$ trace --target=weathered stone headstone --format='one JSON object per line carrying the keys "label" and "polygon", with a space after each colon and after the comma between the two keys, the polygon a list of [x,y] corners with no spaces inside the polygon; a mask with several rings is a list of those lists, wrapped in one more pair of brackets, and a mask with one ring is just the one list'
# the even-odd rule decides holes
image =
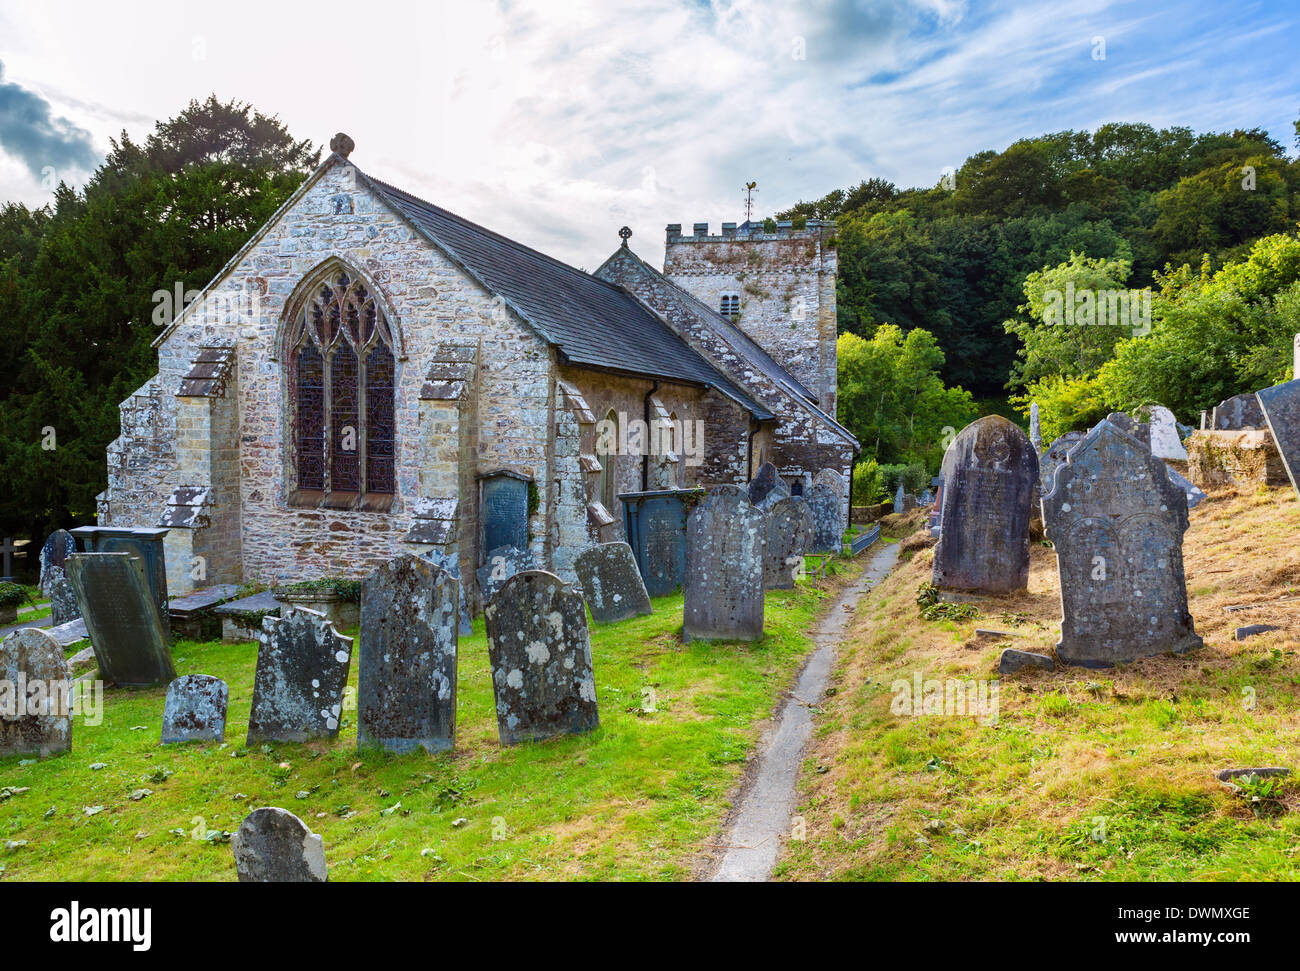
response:
{"label": "weathered stone headstone", "polygon": [[1167,472],[1171,481],[1185,494],[1189,511],[1206,497],[1206,493],[1176,470],[1167,466]]}
{"label": "weathered stone headstone", "polygon": [[322,838],[314,833],[295,815],[281,808],[265,807],[256,810],[244,819],[231,841],[239,882],[328,882],[328,874]]}
{"label": "weathered stone headstone", "polygon": [[767,512],[763,583],[765,589],[792,589],[804,563],[804,555],[811,544],[813,532],[812,516],[803,497],[787,497],[777,502]]}
{"label": "weathered stone headstone", "polygon": [[1151,428],[1149,422],[1142,422],[1123,412],[1115,412],[1108,415],[1104,420],[1109,422],[1127,434],[1141,442],[1149,451],[1151,444]]}
{"label": "weathered stone headstone", "polygon": [[1300,380],[1294,380],[1283,384],[1260,390],[1257,394],[1259,404],[1293,487],[1300,493],[1300,420]]}
{"label": "weathered stone headstone", "polygon": [[843,545],[843,532],[839,499],[830,487],[824,484],[815,484],[805,493],[804,498],[812,518],[814,531],[811,548],[808,552],[820,553],[827,552],[841,552]]}
{"label": "weathered stone headstone", "polygon": [[685,640],[708,639],[753,640],[761,637],[763,629],[763,583],[766,516],[750,503],[744,489],[725,485],[713,488],[691,512],[687,526],[686,575],[684,618]]}
{"label": "weathered stone headstone", "polygon": [[163,714],[161,744],[195,741],[223,741],[229,701],[229,688],[222,679],[206,675],[188,675],[177,678],[168,686]]}
{"label": "weathered stone headstone", "polygon": [[76,553],[67,559],[66,568],[103,679],[122,687],[150,687],[169,683],[177,677],[168,648],[165,629],[146,574],[144,561],[133,553]]}
{"label": "weathered stone headstone", "polygon": [[1152,454],[1161,459],[1186,461],[1188,456],[1181,437],[1175,417],[1169,409],[1163,406],[1156,405],[1147,409],[1150,423],[1150,440]]}
{"label": "weathered stone headstone", "polygon": [[27,628],[10,633],[0,645],[0,758],[18,755],[35,755],[43,757],[71,750],[70,675],[61,646],[42,630]]}
{"label": "weathered stone headstone", "polygon": [[620,542],[611,542],[587,548],[578,555],[575,561],[575,571],[593,618],[599,623],[612,623],[635,616],[652,614],[650,599],[639,572],[630,545]]}
{"label": "weathered stone headstone", "polygon": [[755,503],[756,507],[760,509],[769,509],[773,504],[781,499],[791,496],[792,492],[791,487],[782,479],[778,479],[775,485],[767,494],[763,499]]}
{"label": "weathered stone headstone", "polygon": [[1102,668],[1167,651],[1181,653],[1203,645],[1188,610],[1181,542],[1188,525],[1186,498],[1168,476],[1164,463],[1139,442],[1106,420],[1093,428],[1056,473],[1054,489],[1043,499],[1046,532],[1057,554],[1063,612],[1062,631],[1056,652],[1064,663]]}
{"label": "weathered stone headstone", "polygon": [[458,625],[457,616],[457,580],[423,557],[404,555],[383,565],[366,577],[362,583],[358,696],[358,746],[404,754],[418,747],[430,752],[449,750],[454,747],[457,682]]}
{"label": "weathered stone headstone", "polygon": [[51,611],[51,625],[56,626],[77,620],[80,616],[76,601],[76,597],[71,582],[67,579],[63,566],[52,566],[46,575],[47,593],[50,599]]}
{"label": "weathered stone headstone", "polygon": [[841,512],[839,529],[841,537],[848,528],[850,521],[850,480],[843,474],[833,468],[824,468],[813,477],[812,485],[824,485],[830,488],[839,499]]}
{"label": "weathered stone headstone", "polygon": [[585,608],[581,592],[546,571],[523,571],[507,580],[485,611],[500,742],[505,745],[591,731],[600,725]]}
{"label": "weathered stone headstone", "polygon": [[1266,422],[1255,392],[1249,392],[1227,398],[1212,410],[1211,428],[1215,430],[1236,430],[1257,429],[1266,427]]}
{"label": "weathered stone headstone", "polygon": [[482,525],[482,536],[480,549],[492,550],[503,547],[528,548],[528,481],[510,473],[498,473],[482,478],[482,508],[480,514]]}
{"label": "weathered stone headstone", "polygon": [[319,738],[334,738],[338,734],[353,645],[352,639],[339,634],[322,614],[308,609],[284,606],[283,617],[266,617],[258,637],[259,645],[247,742],[301,742]]}
{"label": "weathered stone headstone", "polygon": [[940,537],[934,553],[932,580],[938,587],[997,593],[1025,589],[1028,580],[1030,507],[1039,475],[1038,458],[1025,432],[1002,416],[990,415],[971,423],[958,434],[944,458]]}
{"label": "weathered stone headstone", "polygon": [[906,511],[905,504],[905,498],[906,494],[903,485],[900,483],[896,491],[893,503],[893,514],[901,514]]}
{"label": "weathered stone headstone", "polygon": [[685,575],[685,559],[687,504],[700,494],[694,491],[667,490],[651,492],[624,494],[620,496],[624,506],[624,522],[626,534],[650,597],[666,596],[682,588]]}
{"label": "weathered stone headstone", "polygon": [[486,606],[504,583],[519,572],[533,569],[536,564],[530,552],[514,547],[501,547],[491,550],[486,556],[484,565],[478,569],[477,576],[482,603]]}
{"label": "weathered stone headstone", "polygon": [[459,557],[435,549],[427,551],[423,555],[441,569],[449,574],[458,581],[458,630],[459,636],[470,636],[473,632],[471,619],[464,584],[461,580]]}
{"label": "weathered stone headstone", "polygon": [[1040,479],[1041,489],[1044,494],[1051,491],[1056,471],[1065,463],[1069,450],[1082,441],[1087,433],[1079,431],[1071,431],[1064,434],[1053,441],[1039,459]]}
{"label": "weathered stone headstone", "polygon": [[52,568],[57,570],[59,576],[65,575],[65,564],[68,557],[76,552],[76,540],[67,530],[58,529],[51,533],[42,547],[40,554],[39,586],[46,595],[50,594],[49,582]]}
{"label": "weathered stone headstone", "polygon": [[1039,407],[1037,402],[1031,402],[1029,421],[1029,439],[1036,452],[1041,449],[1042,440],[1040,428]]}
{"label": "weathered stone headstone", "polygon": [[126,553],[137,556],[141,559],[152,596],[158,608],[166,641],[171,642],[170,620],[164,540],[169,529],[95,526],[73,528],[71,534],[82,542],[84,552],[107,553]]}
{"label": "weathered stone headstone", "polygon": [[769,462],[762,465],[757,471],[754,477],[748,484],[748,495],[752,503],[757,504],[763,501],[772,490],[776,488],[780,480],[776,466]]}

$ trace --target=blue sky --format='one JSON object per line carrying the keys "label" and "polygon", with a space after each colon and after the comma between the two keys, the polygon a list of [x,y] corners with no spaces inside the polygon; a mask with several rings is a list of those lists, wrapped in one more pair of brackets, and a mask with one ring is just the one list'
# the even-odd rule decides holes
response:
{"label": "blue sky", "polygon": [[353,135],[361,168],[577,265],[594,268],[615,245],[621,224],[634,228],[633,247],[653,261],[661,259],[664,224],[742,219],[742,184],[757,179],[761,214],[878,175],[904,186],[932,184],[971,153],[1045,132],[1127,120],[1211,130],[1263,127],[1295,153],[1292,123],[1300,113],[1300,2],[1041,2],[790,0],[783,2],[644,2],[640,0],[556,0],[549,2],[318,3],[292,11],[274,3],[139,3],[124,7],[76,2],[39,5],[0,1],[0,199],[39,204],[50,198],[43,171],[80,183],[122,129],[139,138],[194,97],[239,98],[280,116],[294,134],[323,144],[339,129]]}

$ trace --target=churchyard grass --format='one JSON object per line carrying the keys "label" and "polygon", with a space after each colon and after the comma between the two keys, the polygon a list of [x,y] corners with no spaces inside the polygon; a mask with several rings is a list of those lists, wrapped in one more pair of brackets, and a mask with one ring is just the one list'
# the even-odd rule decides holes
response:
{"label": "churchyard grass", "polygon": [[[927,537],[905,539],[900,566],[857,609],[802,777],[799,811],[807,821],[807,840],[791,843],[777,870],[778,879],[977,880],[1300,880],[1300,782],[1233,792],[1211,776],[1218,769],[1278,765],[1300,770],[1295,755],[1300,734],[1300,664],[1295,633],[1300,601],[1229,613],[1224,606],[1273,601],[1296,593],[1300,582],[1300,505],[1289,488],[1213,495],[1192,512],[1184,549],[1191,610],[1207,648],[1182,657],[1155,657],[1117,668],[1021,672],[998,679],[996,664],[1004,646],[1049,654],[1059,634],[1060,601],[1053,552],[1043,543],[1032,545],[1029,591],[1015,596],[974,598],[983,612],[974,620],[924,622],[914,601],[919,584],[931,577],[932,549]],[[917,671],[924,679],[1000,681],[996,724],[968,715],[894,715],[895,680],[911,681]],[[1256,622],[1289,628],[1236,642],[1234,628]],[[975,627],[1006,632],[1010,637],[976,638]]]}
{"label": "churchyard grass", "polygon": [[[178,673],[220,676],[231,686],[227,744],[158,746],[165,690],[107,691],[101,726],[74,721],[72,754],[22,766],[16,758],[0,762],[0,791],[27,788],[0,801],[0,879],[67,880],[232,880],[235,876],[228,836],[254,807],[286,807],[323,836],[332,880],[684,879],[703,864],[702,852],[715,838],[761,726],[811,646],[806,632],[829,593],[859,572],[862,564],[838,559],[836,576],[767,595],[766,636],[758,644],[680,642],[682,596],[656,599],[653,615],[590,629],[602,727],[592,734],[504,748],[498,743],[483,621],[460,644],[456,751],[443,756],[358,754],[355,711],[347,712],[337,742],[244,747],[256,656],[254,645],[181,642],[172,650]],[[356,690],[358,663],[354,654],[349,683]]]}

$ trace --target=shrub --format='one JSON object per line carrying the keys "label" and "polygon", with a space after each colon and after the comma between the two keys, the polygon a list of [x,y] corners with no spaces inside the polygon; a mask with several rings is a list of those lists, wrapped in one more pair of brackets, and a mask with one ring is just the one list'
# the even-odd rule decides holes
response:
{"label": "shrub", "polygon": [[868,459],[856,465],[853,470],[852,493],[852,504],[860,506],[876,504],[886,498],[881,468],[875,459]]}
{"label": "shrub", "polygon": [[0,607],[18,607],[27,602],[28,598],[24,590],[20,585],[10,582],[0,582]]}

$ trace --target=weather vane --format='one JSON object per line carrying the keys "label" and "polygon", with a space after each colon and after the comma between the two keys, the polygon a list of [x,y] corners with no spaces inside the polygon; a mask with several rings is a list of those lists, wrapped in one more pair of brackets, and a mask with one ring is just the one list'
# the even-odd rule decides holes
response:
{"label": "weather vane", "polygon": [[745,183],[746,198],[745,202],[746,222],[750,221],[752,217],[752,194],[757,191],[757,181]]}

